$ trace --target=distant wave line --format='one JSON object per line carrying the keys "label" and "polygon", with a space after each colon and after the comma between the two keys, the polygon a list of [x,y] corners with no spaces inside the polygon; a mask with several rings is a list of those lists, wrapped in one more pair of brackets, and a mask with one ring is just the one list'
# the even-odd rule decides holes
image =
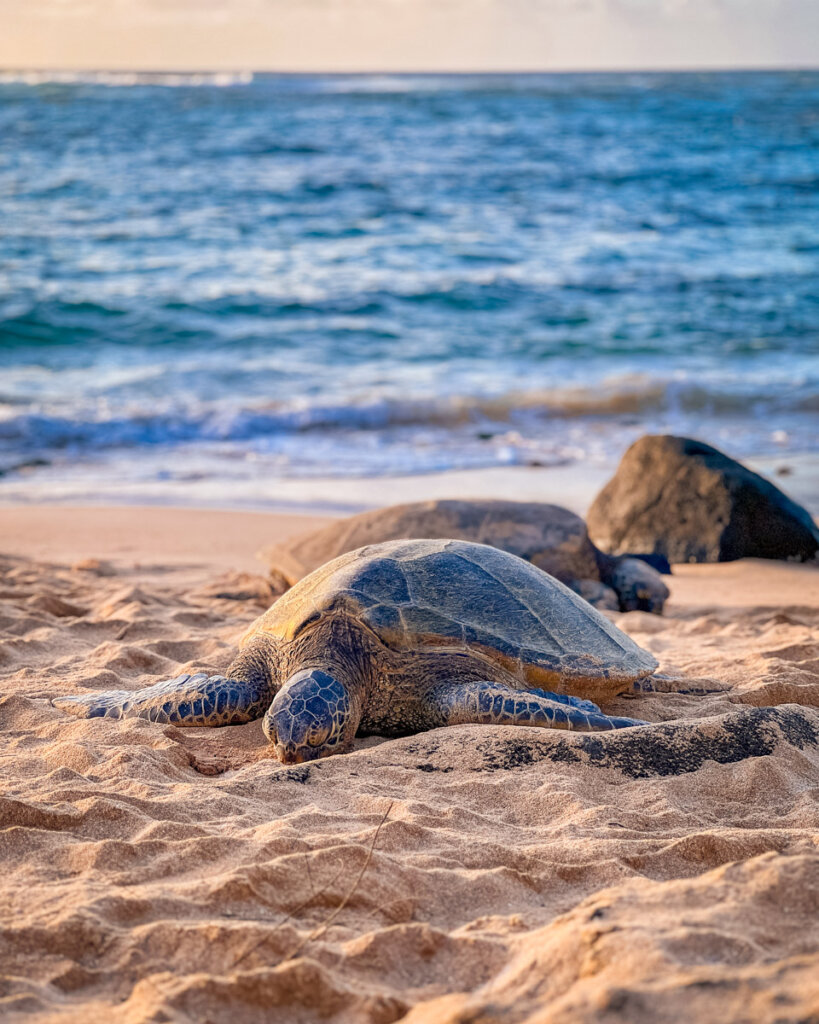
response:
{"label": "distant wave line", "polygon": [[106,71],[7,70],[0,72],[0,85],[16,85],[39,86],[49,84],[69,85],[80,84],[111,87],[155,86],[170,87],[226,87],[250,84],[254,78],[253,72],[197,72],[193,73],[167,72]]}

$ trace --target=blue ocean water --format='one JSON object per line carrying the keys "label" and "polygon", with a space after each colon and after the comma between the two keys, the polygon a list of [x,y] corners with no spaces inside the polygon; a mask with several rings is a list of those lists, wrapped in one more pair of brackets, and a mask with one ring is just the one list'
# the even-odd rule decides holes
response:
{"label": "blue ocean water", "polygon": [[59,478],[62,495],[104,484],[110,475],[156,485],[187,474],[252,482],[263,477],[348,477],[491,466],[613,459],[637,434],[665,429],[704,437],[738,455],[819,451],[819,73],[789,73],[412,76],[0,75],[0,472],[0,486]]}

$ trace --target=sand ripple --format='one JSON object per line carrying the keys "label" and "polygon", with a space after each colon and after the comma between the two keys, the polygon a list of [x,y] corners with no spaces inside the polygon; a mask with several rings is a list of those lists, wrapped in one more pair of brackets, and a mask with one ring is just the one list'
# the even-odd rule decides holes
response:
{"label": "sand ripple", "polygon": [[711,1020],[780,1022],[819,1020],[819,610],[809,607],[680,610],[664,619],[633,613],[616,621],[658,656],[668,677],[661,691],[623,697],[606,709],[660,723],[641,734],[584,735],[511,728],[459,727],[391,741],[366,740],[352,754],[294,768],[271,761],[259,723],[222,730],[184,730],[140,721],[74,720],[51,708],[48,697],[81,689],[136,688],[163,674],[225,670],[241,634],[266,596],[265,583],[250,577],[215,579],[204,570],[65,568],[0,558],[0,851],[0,1018],[75,1022],[393,1022],[534,1022]]}

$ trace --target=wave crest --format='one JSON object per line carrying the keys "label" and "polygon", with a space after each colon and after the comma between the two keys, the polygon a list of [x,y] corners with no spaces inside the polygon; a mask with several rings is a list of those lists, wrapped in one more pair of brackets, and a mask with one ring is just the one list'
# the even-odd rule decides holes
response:
{"label": "wave crest", "polygon": [[660,418],[688,421],[688,429],[699,416],[729,420],[795,413],[814,407],[819,397],[813,392],[731,391],[701,383],[631,379],[622,379],[587,387],[509,392],[494,396],[459,395],[403,398],[370,396],[354,401],[301,400],[288,403],[167,403],[162,407],[132,407],[114,416],[106,405],[78,410],[72,416],[61,410],[29,409],[25,411],[10,402],[0,414],[0,448],[30,451],[69,448],[96,450],[112,448],[200,442],[247,442],[276,436],[312,433],[407,431],[471,431],[478,434],[513,429],[534,437],[550,433],[550,424],[569,421],[611,421],[615,429],[618,423],[641,421],[648,430]]}

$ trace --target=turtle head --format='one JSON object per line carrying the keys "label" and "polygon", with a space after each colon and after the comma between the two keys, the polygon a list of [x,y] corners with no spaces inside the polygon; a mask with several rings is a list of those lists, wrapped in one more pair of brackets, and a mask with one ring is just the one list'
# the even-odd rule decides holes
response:
{"label": "turtle head", "polygon": [[357,717],[352,712],[353,702],[347,689],[338,679],[319,669],[312,668],[300,671],[292,676],[277,694],[264,718],[263,729],[274,746],[276,756],[284,763],[301,763],[347,750],[352,744],[358,725]]}

